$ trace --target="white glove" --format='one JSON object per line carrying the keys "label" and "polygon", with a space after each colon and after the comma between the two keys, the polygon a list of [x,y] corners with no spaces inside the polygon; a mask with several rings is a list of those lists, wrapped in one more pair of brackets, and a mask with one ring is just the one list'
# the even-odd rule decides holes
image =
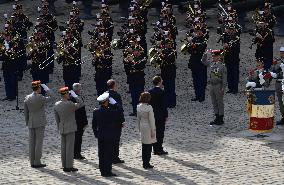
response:
{"label": "white glove", "polygon": [[277,78],[277,74],[273,72],[270,72],[270,73],[273,78]]}
{"label": "white glove", "polygon": [[282,85],[282,92],[284,92],[284,85]]}
{"label": "white glove", "polygon": [[45,91],[49,91],[51,89],[47,88],[49,87],[44,84],[41,84],[41,86],[44,90]]}
{"label": "white glove", "polygon": [[259,81],[262,86],[265,82],[264,78],[263,80],[264,77],[262,73],[259,74],[259,78],[260,80]]}
{"label": "white glove", "polygon": [[281,62],[280,67],[282,71],[283,73],[284,71],[284,64],[282,63]]}
{"label": "white glove", "polygon": [[115,105],[117,103],[114,99],[110,97],[109,99],[109,103],[113,105]]}
{"label": "white glove", "polygon": [[68,92],[70,93],[72,97],[77,98],[79,96],[72,90]]}
{"label": "white glove", "polygon": [[250,87],[254,87],[252,88],[256,87],[256,83],[254,82],[247,82],[246,87],[246,88]]}

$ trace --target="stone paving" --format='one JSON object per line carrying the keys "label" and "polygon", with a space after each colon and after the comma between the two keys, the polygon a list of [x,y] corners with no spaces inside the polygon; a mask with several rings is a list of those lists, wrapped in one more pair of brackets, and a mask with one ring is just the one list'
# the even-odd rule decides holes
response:
{"label": "stone paving", "polygon": [[[78,173],[64,173],[61,168],[60,153],[60,138],[57,130],[53,113],[53,102],[47,106],[46,111],[48,122],[45,133],[42,161],[48,165],[45,169],[34,169],[29,167],[28,154],[28,130],[25,126],[23,112],[14,110],[16,102],[0,102],[0,184],[104,184],[140,185],[159,184],[181,184],[190,185],[201,184],[240,185],[271,184],[280,185],[284,184],[284,170],[283,165],[284,141],[283,137],[284,128],[275,128],[270,138],[261,138],[249,137],[247,132],[248,120],[245,108],[245,97],[243,93],[236,95],[225,95],[225,125],[212,127],[208,124],[213,117],[211,102],[208,93],[204,104],[189,101],[193,94],[191,75],[187,67],[188,56],[179,54],[177,64],[178,68],[177,85],[178,104],[176,108],[169,111],[170,115],[165,134],[165,148],[170,154],[164,157],[152,156],[151,162],[155,166],[153,170],[144,170],[142,167],[140,139],[135,118],[126,116],[127,126],[123,131],[121,145],[121,158],[127,162],[122,165],[114,165],[113,170],[118,176],[114,178],[102,178],[98,168],[97,141],[93,135],[90,124],[85,133],[83,139],[83,155],[88,159],[83,161],[75,161],[75,166],[79,169]],[[94,70],[88,62],[83,68],[83,76],[82,81],[89,121],[92,119],[92,110],[97,106],[93,76]],[[114,68],[114,78],[120,82],[119,90],[122,94],[125,110],[127,114],[131,111],[130,96],[126,92],[126,79],[121,62],[121,51],[115,51]],[[254,50],[248,50],[251,37],[247,34],[242,34],[241,60],[242,58],[240,90],[244,89],[244,83],[247,71],[254,66],[253,58]],[[23,81],[19,83],[19,107],[23,107],[23,100],[26,94],[30,93],[30,87],[31,75],[26,71]],[[61,66],[57,65],[52,81],[48,86],[55,91],[63,84]],[[29,5],[30,1],[24,0],[24,6],[29,12],[29,16],[34,20],[35,9],[39,2],[33,1],[34,6]],[[147,89],[151,86],[150,78],[159,72],[148,65],[146,71]],[[220,48],[216,41],[215,27],[210,34],[209,48]],[[184,38],[183,16],[177,14],[180,33],[177,40]],[[0,6],[0,16],[4,13],[6,9],[11,9],[10,5],[5,4]],[[276,38],[275,47],[275,55],[277,51],[284,39]],[[208,21],[209,25],[216,27],[216,20],[213,15]],[[4,97],[4,85],[2,80],[0,84],[0,97]],[[69,8],[64,3],[58,4],[60,12]],[[86,21],[86,30],[91,30],[90,21]],[[279,120],[279,112],[276,104],[276,120]],[[84,38],[85,44],[89,38],[85,31]],[[66,16],[62,16],[57,19],[61,21],[66,20]],[[209,10],[207,15],[212,15],[215,10]],[[156,17],[150,16],[150,22],[155,21]],[[83,55],[88,54],[83,49]],[[115,19],[118,14],[113,14]],[[56,36],[59,38],[59,31]],[[2,18],[0,22],[3,26]],[[153,32],[150,27],[149,32]],[[149,13],[153,14],[154,10]]]}

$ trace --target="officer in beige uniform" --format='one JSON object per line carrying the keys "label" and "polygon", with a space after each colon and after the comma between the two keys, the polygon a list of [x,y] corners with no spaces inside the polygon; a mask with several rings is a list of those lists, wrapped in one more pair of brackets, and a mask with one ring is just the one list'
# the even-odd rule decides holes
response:
{"label": "officer in beige uniform", "polygon": [[77,126],[75,118],[75,111],[80,108],[83,104],[81,98],[80,100],[74,91],[70,91],[71,96],[75,98],[78,103],[74,103],[68,99],[70,99],[69,91],[68,87],[64,87],[59,90],[59,91],[62,97],[63,98],[59,101],[55,103],[54,112],[55,110],[55,117],[57,125],[59,132],[61,135],[61,157],[63,169],[64,172],[71,172],[78,171],[78,169],[73,167],[74,149],[75,135],[76,130],[77,132]]}
{"label": "officer in beige uniform", "polygon": [[209,81],[210,87],[210,92],[211,100],[213,105],[214,111],[216,117],[215,120],[210,123],[210,125],[220,125],[224,124],[223,118],[224,116],[224,103],[223,99],[224,93],[224,89],[226,86],[226,68],[223,62],[222,61],[221,55],[223,54],[223,50],[210,50],[208,53],[208,51],[203,55],[202,59],[202,63],[207,66],[209,67],[209,71],[210,77],[208,83]]}
{"label": "officer in beige uniform", "polygon": [[[42,85],[40,81],[33,81],[32,84],[33,93],[29,95],[27,95],[24,101],[24,110],[26,125],[28,126],[29,130],[29,155],[31,167],[35,168],[39,168],[47,166],[46,165],[41,163],[42,149],[44,133],[46,122],[47,124],[45,113],[45,104],[50,101],[51,101],[50,92],[49,88],[44,84],[43,83]],[[48,95],[44,97],[41,93],[41,87],[46,91]]]}

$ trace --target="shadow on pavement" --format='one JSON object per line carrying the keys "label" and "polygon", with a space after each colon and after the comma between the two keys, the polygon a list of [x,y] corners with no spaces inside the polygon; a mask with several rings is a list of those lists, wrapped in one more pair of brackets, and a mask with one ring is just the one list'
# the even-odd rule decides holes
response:
{"label": "shadow on pavement", "polygon": [[205,171],[206,172],[214,175],[218,175],[219,174],[215,171],[211,169],[195,163],[191,162],[184,161],[182,160],[167,156],[160,156],[165,159],[174,161],[184,166],[192,169],[193,170]]}
{"label": "shadow on pavement", "polygon": [[159,182],[165,184],[173,184],[173,182],[168,179],[170,179],[179,183],[179,184],[183,184],[181,180],[186,181],[186,183],[183,183],[189,185],[197,185],[196,183],[191,180],[187,179],[187,178],[175,173],[164,172],[155,170],[156,169],[148,170],[142,170],[130,167],[122,164],[122,165],[118,166],[126,170],[128,170],[138,175],[150,180]]}

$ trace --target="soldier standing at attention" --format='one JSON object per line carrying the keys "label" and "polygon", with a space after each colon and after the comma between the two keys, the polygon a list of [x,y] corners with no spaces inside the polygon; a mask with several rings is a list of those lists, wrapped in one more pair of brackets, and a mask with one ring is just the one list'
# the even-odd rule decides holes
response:
{"label": "soldier standing at attention", "polygon": [[42,149],[44,133],[46,122],[47,124],[45,113],[45,104],[51,100],[51,96],[46,96],[46,97],[41,94],[41,87],[46,91],[48,95],[50,95],[50,91],[48,87],[44,84],[43,83],[42,85],[40,81],[33,81],[32,83],[32,87],[33,93],[29,95],[27,95],[24,101],[24,110],[26,125],[29,129],[29,153],[30,163],[32,168],[39,168],[44,167],[47,165],[41,163]]}
{"label": "soldier standing at attention", "polygon": [[77,127],[75,117],[75,111],[80,108],[82,107],[82,102],[75,93],[74,91],[70,91],[72,97],[74,97],[78,103],[74,103],[68,100],[70,100],[69,90],[68,87],[64,87],[59,90],[59,91],[62,97],[63,98],[59,101],[55,103],[54,112],[55,110],[55,117],[58,129],[61,135],[61,157],[63,169],[64,172],[71,172],[78,171],[78,169],[73,167],[74,149],[75,135],[76,130],[77,132]]}
{"label": "soldier standing at attention", "polygon": [[93,113],[92,127],[95,137],[98,138],[98,146],[99,164],[100,172],[103,177],[109,177],[117,175],[112,173],[112,167],[113,159],[115,151],[116,143],[120,136],[119,130],[121,129],[121,125],[124,121],[122,109],[119,108],[119,106],[110,106],[116,104],[116,101],[112,98],[109,97],[109,93],[104,93],[97,98],[100,104],[100,108],[95,109]]}
{"label": "soldier standing at attention", "polygon": [[275,83],[275,88],[277,96],[278,102],[279,102],[279,106],[282,117],[280,121],[277,121],[277,125],[284,125],[284,107],[282,97],[283,94],[282,89],[282,83],[284,76],[284,47],[281,47],[280,50],[280,58],[277,58],[274,62],[273,60],[272,71],[277,74],[276,82]]}
{"label": "soldier standing at attention", "polygon": [[215,120],[210,123],[210,125],[220,125],[224,124],[223,118],[224,116],[224,104],[223,99],[224,93],[224,89],[226,86],[226,68],[222,61],[221,55],[222,55],[223,50],[213,50],[210,52],[207,51],[203,56],[202,59],[202,63],[209,67],[209,72],[210,76],[209,80],[210,88],[210,94],[214,110],[215,116],[216,116]]}

